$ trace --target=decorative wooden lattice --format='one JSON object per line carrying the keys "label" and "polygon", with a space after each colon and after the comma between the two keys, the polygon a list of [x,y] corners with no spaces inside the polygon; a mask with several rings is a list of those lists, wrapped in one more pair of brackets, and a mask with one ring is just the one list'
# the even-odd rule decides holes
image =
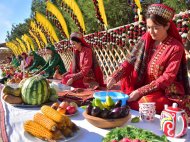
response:
{"label": "decorative wooden lattice", "polygon": [[118,67],[126,58],[126,56],[128,53],[129,52],[127,48],[122,48],[118,46],[106,46],[102,48],[93,48],[94,50],[94,52],[98,60],[104,74],[104,75],[108,76],[112,74]]}
{"label": "decorative wooden lattice", "polygon": [[71,61],[73,53],[72,54],[72,50],[67,50],[67,52],[64,52],[60,53],[61,56],[64,63],[66,69],[68,70],[70,66]]}
{"label": "decorative wooden lattice", "polygon": [[[126,58],[126,56],[129,52],[128,47],[122,48],[118,46],[106,46],[102,48],[100,48],[94,47],[93,49],[94,53],[96,56],[100,66],[101,66],[102,72],[103,70],[104,75],[108,76],[112,74],[118,67]],[[61,56],[67,70],[68,70],[71,62],[72,56],[72,52],[71,50],[67,50],[67,52],[64,52],[60,53]]]}

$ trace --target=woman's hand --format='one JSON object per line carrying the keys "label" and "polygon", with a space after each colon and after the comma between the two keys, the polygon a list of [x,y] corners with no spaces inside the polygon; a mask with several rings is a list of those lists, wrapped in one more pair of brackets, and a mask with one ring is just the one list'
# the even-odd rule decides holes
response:
{"label": "woman's hand", "polygon": [[56,70],[53,76],[54,79],[62,79],[62,75],[59,73],[60,72]]}
{"label": "woman's hand", "polygon": [[115,83],[116,85],[116,80],[114,78],[110,77],[108,77],[107,82],[107,89],[111,89],[112,88]]}
{"label": "woman's hand", "polygon": [[128,102],[130,102],[138,100],[140,98],[140,94],[138,90],[133,91],[129,96],[129,98]]}
{"label": "woman's hand", "polygon": [[70,78],[67,82],[66,86],[67,85],[69,86],[72,85],[73,81],[73,78]]}

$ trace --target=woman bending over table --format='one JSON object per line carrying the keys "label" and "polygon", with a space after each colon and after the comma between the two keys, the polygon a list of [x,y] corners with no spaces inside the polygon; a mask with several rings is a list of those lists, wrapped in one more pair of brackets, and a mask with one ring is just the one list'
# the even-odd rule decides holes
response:
{"label": "woman bending over table", "polygon": [[174,15],[174,11],[169,7],[165,5],[161,4],[153,4],[148,7],[146,18],[147,31],[142,37],[137,44],[133,49],[131,53],[118,69],[111,76],[108,81],[107,87],[110,88],[117,82],[121,79],[121,87],[122,91],[129,95],[129,104],[132,109],[139,110],[139,103],[144,102],[156,102],[156,112],[159,113],[164,109],[164,104],[170,105],[174,102],[178,102],[179,106],[186,110],[186,111],[190,117],[190,89],[188,80],[186,60],[184,47],[180,36],[175,25],[172,20]]}
{"label": "woman bending over table", "polygon": [[70,38],[70,42],[73,46],[73,56],[71,64],[68,72],[67,72],[61,76],[58,74],[57,74],[53,77],[57,79],[62,79],[62,83],[67,85],[72,86],[76,88],[89,88],[96,89],[99,87],[104,85],[103,82],[103,74],[95,56],[94,55],[92,49],[87,43],[84,39],[82,34],[78,32],[75,32],[71,34]]}
{"label": "woman bending over table", "polygon": [[33,72],[38,70],[46,64],[46,62],[42,56],[38,55],[35,51],[31,51],[29,54],[29,57],[33,60],[33,64],[28,68],[28,71]]}
{"label": "woman bending over table", "polygon": [[38,73],[46,77],[51,79],[51,77],[52,79],[55,72],[56,69],[58,69],[58,72],[61,74],[65,73],[66,71],[64,64],[61,57],[60,56],[55,49],[54,45],[48,44],[45,49],[47,54],[51,55],[50,56],[48,60],[44,66],[38,71],[34,74],[38,74]]}

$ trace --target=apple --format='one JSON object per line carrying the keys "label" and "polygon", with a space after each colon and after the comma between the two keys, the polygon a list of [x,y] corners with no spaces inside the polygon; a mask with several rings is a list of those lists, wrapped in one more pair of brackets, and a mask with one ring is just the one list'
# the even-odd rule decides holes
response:
{"label": "apple", "polygon": [[78,106],[75,102],[70,102],[70,104],[68,105],[76,107],[77,110]]}
{"label": "apple", "polygon": [[58,106],[64,109],[66,109],[69,105],[69,103],[64,101],[62,102],[60,102],[62,103]]}
{"label": "apple", "polygon": [[52,104],[51,107],[56,110],[58,109],[59,105],[59,104],[60,103],[56,102]]}
{"label": "apple", "polygon": [[77,110],[75,106],[68,106],[66,109],[66,114],[74,114],[76,111]]}

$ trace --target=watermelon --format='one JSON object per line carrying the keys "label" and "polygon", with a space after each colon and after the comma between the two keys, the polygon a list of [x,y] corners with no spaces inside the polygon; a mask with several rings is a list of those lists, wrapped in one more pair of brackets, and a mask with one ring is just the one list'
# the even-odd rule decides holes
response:
{"label": "watermelon", "polygon": [[36,75],[36,76],[31,77],[26,80],[25,81],[22,87],[21,91],[22,95],[22,100],[23,98],[24,103],[32,105],[40,105],[48,101],[50,94],[50,87],[47,81],[44,77],[40,75]]}

